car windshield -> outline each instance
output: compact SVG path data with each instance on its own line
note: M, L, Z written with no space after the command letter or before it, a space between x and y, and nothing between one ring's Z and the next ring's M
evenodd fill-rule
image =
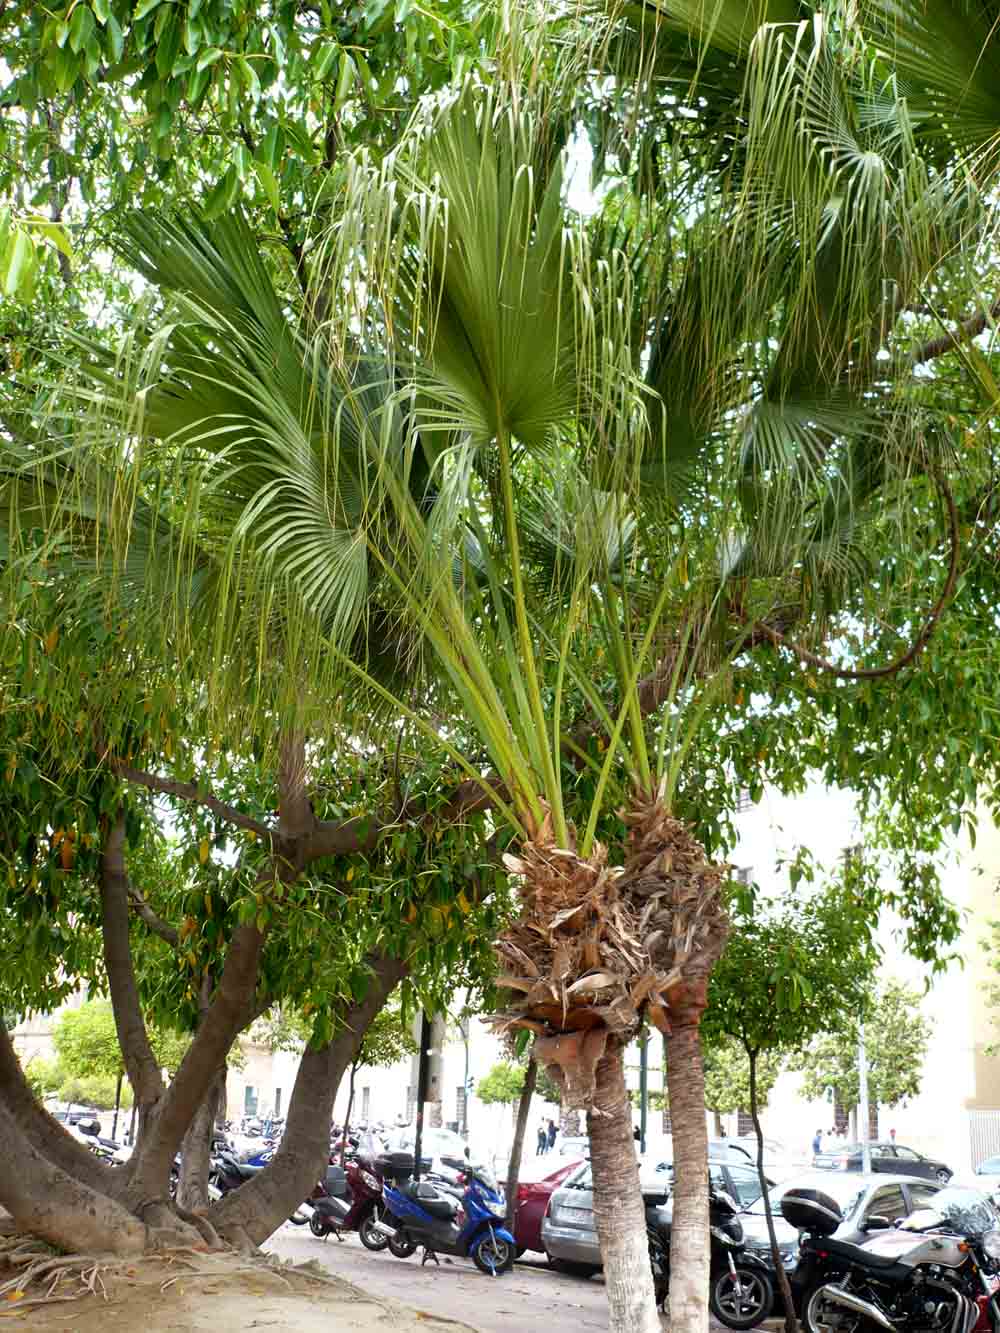
M820 1180L796 1178L787 1181L773 1189L768 1195L773 1213L780 1216L780 1204L787 1190L808 1187L820 1189L836 1201L845 1219L853 1213L865 1192L865 1187L858 1187L857 1176L830 1173L829 1177L823 1176ZM754 1215L765 1215L764 1197L759 1197L745 1211Z
M1000 1226L1000 1215L987 1196L976 1190L953 1186L949 1186L935 1193L933 1201L929 1206L933 1212L937 1214L953 1229L967 1235L980 1235L986 1231Z

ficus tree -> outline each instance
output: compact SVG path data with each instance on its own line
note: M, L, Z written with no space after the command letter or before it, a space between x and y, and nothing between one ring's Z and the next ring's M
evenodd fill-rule
M873 920L840 885L799 896L791 901L770 901L750 889L741 891L731 906L732 934L712 979L704 1024L707 1034L718 1042L737 1044L745 1058L748 1078L747 1101L757 1139L757 1167L774 1262L785 1309L786 1328L792 1333L797 1329L791 1292L775 1236L768 1184L764 1170L764 1142L759 1113L763 1098L758 1083L759 1066L799 1052L818 1034L850 1029L866 1005L879 955L873 938Z
M864 1018L869 1069L868 1091L870 1106L897 1107L919 1093L932 1022L921 1009L921 991L893 978L887 978L874 989L863 1009L838 1031L821 1034L807 1046L793 1065L803 1073L802 1092L805 1097L820 1099L832 1087L843 1105L856 1106L859 1100L858 1051L859 1035L858 1020Z

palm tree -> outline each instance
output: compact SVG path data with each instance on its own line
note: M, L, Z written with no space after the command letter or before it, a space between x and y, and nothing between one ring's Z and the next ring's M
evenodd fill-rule
M907 301L974 219L974 196L942 189L905 133L905 108L889 95L878 101L837 33L818 25L797 47L772 29L747 46L750 126L740 170L708 177L696 210L683 192L638 224L588 230L566 218L560 173L563 120L530 88L463 89L420 114L398 153L378 170L356 161L325 260L330 329L297 331L279 302L243 299L258 282L238 220L182 224L143 216L128 223L131 255L169 299L163 335L95 425L134 430L128 465L166 465L188 485L188 504L217 532L223 567L245 595L228 617L258 618L320 682L349 668L369 692L445 748L515 839L506 864L518 887L522 915L498 945L510 1000L502 1022L534 1032L537 1056L561 1079L566 1101L588 1110L598 1219L615 1330L656 1328L622 1050L646 1016L666 1032L676 1171L672 1320L686 1331L704 1326L707 1277L706 1127L698 1027L711 966L725 943L724 880L670 806L693 737L735 657L812 635L807 659L822 664L818 643L881 597L914 598L909 585L870 578L865 557L910 540L908 526L938 484L954 539L947 456L924 405L880 369L879 346L892 308ZM366 620L386 626L412 681L427 666L436 717L351 651ZM473 728L482 749L462 750L440 710ZM943 591L927 617L931 626L954 584L955 559L941 560ZM769 70L793 115L784 122L766 96ZM227 663L227 631L203 648ZM830 168L830 123L842 152ZM139 386L144 418L131 409Z

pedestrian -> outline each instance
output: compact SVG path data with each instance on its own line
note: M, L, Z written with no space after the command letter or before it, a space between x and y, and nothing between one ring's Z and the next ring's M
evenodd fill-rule
M551 1117L548 1122L547 1139L547 1147L550 1152L554 1147L558 1131L554 1121Z
M822 1130L818 1128L812 1141L812 1151L814 1157L820 1154L822 1149Z
M546 1151L548 1140L547 1132L544 1122L539 1124L537 1135L537 1142L536 1155L543 1155Z
M896 1132L895 1128L891 1128L889 1132L891 1142L895 1145L896 1137Z

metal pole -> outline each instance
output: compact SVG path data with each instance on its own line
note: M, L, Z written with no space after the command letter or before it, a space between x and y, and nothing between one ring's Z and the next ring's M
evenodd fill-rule
M640 1150L643 1155L646 1150L648 1102L648 1033L644 1028L640 1036Z
M871 1157L869 1137L868 1066L865 1039L865 1027L863 1018L859 1025L858 1066L859 1074L859 1136L862 1152L862 1170L866 1173L871 1173Z
M419 1181L422 1147L424 1108L428 1090L432 1023L426 1012L422 1012L421 1017L415 1132L415 1144L414 1151L415 1159L413 1179Z
M462 1130L463 1136L468 1136L468 1111L470 1051L469 1047L470 1025L470 1017L466 1015L462 1027L464 1043L464 1055L465 1059L464 1076L463 1117Z

